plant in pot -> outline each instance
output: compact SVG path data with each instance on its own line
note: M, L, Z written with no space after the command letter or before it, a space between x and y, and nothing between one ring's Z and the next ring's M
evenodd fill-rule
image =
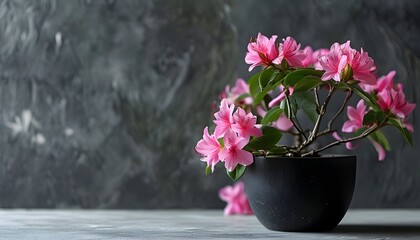
M224 163L227 173L233 180L237 180L243 176L246 192L252 209L259 221L268 229L286 231L323 231L332 229L340 222L349 207L354 190L356 167L356 157L330 154L323 154L327 150L342 143L351 151L360 140L367 139L377 151L379 160L384 160L386 150L390 150L390 144L381 129L388 126L396 128L408 142L412 143L411 133L414 127L406 121L416 105L405 100L402 84L394 84L395 71L391 71L388 75L377 78L375 74L376 68L373 60L363 49L359 51L352 48L349 41L343 44L335 43L328 49L321 49L314 51L309 46L303 49L293 38L288 37L277 43L277 36L267 37L259 33L257 38L249 42L245 60L250 65L249 72L259 65L262 69L246 81L239 79L231 90L228 86L222 96L218 111L214 115L214 127L204 129L203 139L196 144L196 150L207 164L206 174L212 173L219 162ZM348 119L337 129L335 122L339 120L343 112L347 113ZM354 97L360 98L356 107L348 106ZM290 136L294 143L284 144L283 136ZM331 109L331 102L336 102L335 109ZM338 99L332 96L338 95Z

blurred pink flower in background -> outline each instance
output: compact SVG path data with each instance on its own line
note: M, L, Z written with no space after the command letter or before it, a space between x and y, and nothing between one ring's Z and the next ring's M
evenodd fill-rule
M282 100L284 100L286 97L286 89L288 92L288 96L291 96L293 94L294 90L294 88L292 87L286 88L281 85L280 88L280 92L279 96L278 96L270 101L268 107L271 108L275 106L280 104Z
M272 126L282 131L289 131L293 126L293 124L287 117L283 112L276 121L272 123ZM264 109L260 106L259 105L256 109L258 113L261 117L263 117L265 116L267 112L263 110Z
M253 212L249 204L249 202L244 190L244 186L243 182L238 182L232 186L227 186L219 190L219 195L220 199L228 203L224 210L224 214L227 215L232 215L236 214L245 215L249 215L253 214Z
M319 57L328 54L330 50L325 48L321 48L313 52L312 57L312 63L315 69L320 70L322 70L322 67L319 62Z
M302 61L302 63L304 67L309 67L307 66L313 65L314 61L313 56L313 51L312 47L308 46L307 46L303 49L304 55L305 53L305 57Z
M248 85L244 79L240 78L238 78L235 83L235 85L231 88L228 84L225 88L225 92L219 95L222 99L225 98L229 104L234 104L238 97L239 97L244 94L250 94L250 90ZM251 96L244 98L237 103L240 104L250 105L254 102Z

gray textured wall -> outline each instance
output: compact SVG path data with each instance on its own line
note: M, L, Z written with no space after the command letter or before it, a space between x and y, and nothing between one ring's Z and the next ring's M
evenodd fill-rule
M0 207L170 208L175 207L222 207L223 203L217 199L217 189L230 182L221 167L213 176L204 176L204 167L193 150L195 143L201 136L203 127L210 122L211 104L226 83L232 83L236 76L250 76L243 61L248 39L259 31L267 34L292 35L300 42L318 47L329 46L332 42L352 39L354 47L363 46L377 62L381 73L394 69L398 71L398 80L407 83L407 97L414 101L420 88L417 84L420 68L420 1L263 1L166 1L162 0L122 1L0 1ZM420 207L420 148L407 146L397 132L390 130L394 149L384 162L378 162L371 146L363 146L356 151L359 158L357 187L353 201L353 207ZM420 144L416 133L413 143ZM334 152L345 152L340 147Z

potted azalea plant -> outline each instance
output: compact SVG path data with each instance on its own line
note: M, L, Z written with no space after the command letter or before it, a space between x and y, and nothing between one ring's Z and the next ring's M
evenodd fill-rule
M248 45L245 62L250 64L249 71L257 67L262 68L246 81L239 79L233 88L227 87L220 102L218 111L214 115L214 126L204 128L203 138L196 144L196 150L207 164L205 174L212 173L218 163L223 163L228 175L235 181L243 176L245 188L252 210L263 225L271 230L294 231L322 231L332 229L341 221L350 204L354 189L356 166L356 157L330 154L325 153L333 147L342 144L351 150L362 141L369 141L377 151L379 160L385 159L385 151L390 150L390 144L381 129L388 127L395 127L411 145L413 128L407 119L416 106L406 100L401 83L394 83L395 70L385 76L377 77L375 61L363 49L357 50L352 48L349 41L343 44L335 43L328 49L320 49L315 51L309 46L303 49L293 38L288 37L277 43L277 36L267 37L259 33ZM282 137L287 135L294 139L294 144L284 144ZM352 98L360 99L355 107L348 106ZM348 119L337 127L337 122L343 118L345 112ZM322 138L331 141L324 145L319 143ZM332 101L340 103L332 105Z

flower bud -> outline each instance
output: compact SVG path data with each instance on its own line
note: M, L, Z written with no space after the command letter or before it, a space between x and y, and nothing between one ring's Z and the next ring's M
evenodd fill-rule
M340 79L345 82L349 80L352 80L353 78L353 71L350 65L348 63L341 73Z

